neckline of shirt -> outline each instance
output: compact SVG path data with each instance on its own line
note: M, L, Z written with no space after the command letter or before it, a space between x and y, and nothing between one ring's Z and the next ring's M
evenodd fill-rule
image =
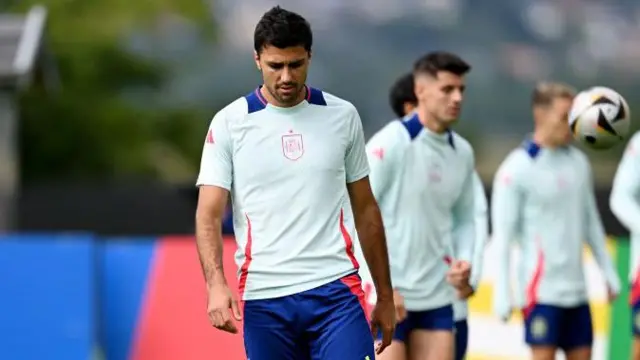
M453 140L453 135L451 129L446 129L443 133L438 133L434 131L423 125L419 118L418 112L414 112L407 116L405 121L412 122L414 123L413 127L418 127L417 136L424 132L424 139L434 139L434 140L449 144L451 147L455 148Z
M264 105L266 109L270 109L279 112L288 113L296 111L309 105L309 99L311 95L311 91L307 85L304 85L305 93L305 98L297 104L293 106L287 107L281 107L271 104L267 100L260 91L263 86L262 84L255 89L255 93L260 102Z

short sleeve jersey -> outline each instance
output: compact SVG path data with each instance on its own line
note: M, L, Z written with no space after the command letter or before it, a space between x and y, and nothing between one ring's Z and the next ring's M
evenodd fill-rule
M268 103L258 89L228 105L214 116L205 139L197 185L221 187L230 191L234 218L234 229L238 246L236 254L240 291L244 300L266 299L290 295L320 286L357 271L358 264L353 254L354 223L351 212L344 210L348 199L346 184L366 178L369 173L361 120L355 107L347 101L313 88L306 88L306 99L293 107L281 108Z

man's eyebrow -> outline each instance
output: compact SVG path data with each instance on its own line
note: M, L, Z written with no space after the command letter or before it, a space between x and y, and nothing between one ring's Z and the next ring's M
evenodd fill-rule
M304 62L305 59L303 57L302 59L298 59L286 62L284 61L268 61L266 62L270 65L281 65L290 64L288 65L294 64L298 64Z

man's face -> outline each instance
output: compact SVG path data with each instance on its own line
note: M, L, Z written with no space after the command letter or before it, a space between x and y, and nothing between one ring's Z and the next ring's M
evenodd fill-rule
M256 64L261 71L263 76L264 85L267 90L276 101L276 106L291 106L296 104L303 89L306 81L308 68L310 61L310 53L301 46L291 47L281 49L270 45L262 49L260 53L255 53L254 57Z
M554 99L548 107L543 110L543 121L541 125L546 130L544 130L551 138L554 143L559 145L563 144L567 144L572 141L572 136L568 121L572 103L572 99L561 97L559 97Z
M419 75L416 79L415 85L416 95L418 100L437 122L441 123L446 126L453 124L458 118L460 114L465 86L464 76L457 75L446 71L439 71L435 77L427 75Z

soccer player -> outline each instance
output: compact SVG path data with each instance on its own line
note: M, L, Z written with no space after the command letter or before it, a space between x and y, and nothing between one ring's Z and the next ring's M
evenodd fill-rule
M247 356L251 360L274 359L282 360L315 359L374 359L373 331L380 329L384 339L377 349L378 354L390 343L395 323L394 309L385 236L379 209L370 188L364 138L360 117L352 104L337 97L305 85L311 55L312 35L309 23L298 14L276 7L265 13L256 26L254 38L255 62L262 75L264 84L221 110L213 118L205 140L198 180L199 198L196 216L196 241L208 291L208 315L213 326L226 332L237 333L236 321L244 319L244 339ZM238 244L236 259L239 269L239 291L244 307L243 315L234 293L228 286L223 273L221 223L229 193L232 199L236 240ZM354 223L378 293L378 302L371 315L371 329L363 305L364 298L353 250ZM349 199L354 215L343 210Z
M640 131L630 139L615 176L610 201L610 209L619 220L631 233L631 257L630 278L632 283L630 300L632 308L633 339L632 359L640 360Z
M475 198L475 218L476 236L474 242L466 241L461 245L466 246L473 246L472 267L470 285L457 295L453 303L455 326L455 360L461 360L465 359L468 342L468 325L467 321L468 311L467 299L473 294L480 280L484 247L488 238L488 220L487 216L488 208L486 196L482 182L478 174L474 172L473 178ZM414 90L414 81L412 73L408 73L398 79L391 88L389 98L391 107L398 118L402 118L414 112L417 106L417 99ZM397 313L406 314L401 302L395 305L398 309ZM399 321L404 320L396 318Z
M568 116L575 93L571 87L558 83L541 83L536 86L532 96L532 107L535 133L522 146L512 151L500 166L494 178L491 212L493 234L492 239L498 255L499 262L493 302L496 315L507 321L515 307L523 310L525 325L525 341L531 348L534 360L553 360L558 349L563 350L569 360L590 360L593 338L592 323L583 268L583 240L587 243L604 275L611 298L620 291L620 283L605 245L605 234L596 205L590 165L586 155L569 144L572 138L568 122ZM514 293L514 302L510 296L510 242L518 243L521 253L521 261L518 265L518 288Z
M474 162L473 150L468 142L450 129L460 114L465 86L464 76L470 71L470 66L455 54L435 51L416 60L413 71L417 101L415 112L401 120L391 122L376 134L367 145L373 190L382 212L387 235L391 243L389 247L390 262L399 322L391 345L378 359L393 360L410 359L452 359L454 354L453 328L454 322L452 303L455 294L447 279L461 291L468 288L472 247L465 244L474 242L475 233L474 218L474 189L473 184Z

